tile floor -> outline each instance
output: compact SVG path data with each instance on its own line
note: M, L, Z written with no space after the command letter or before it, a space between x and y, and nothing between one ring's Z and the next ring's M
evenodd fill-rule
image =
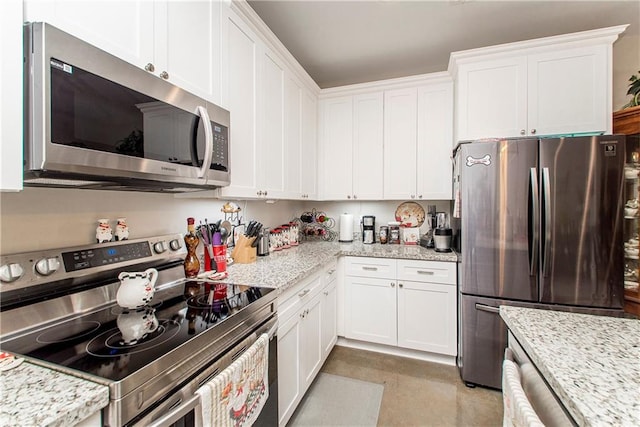
M461 381L456 367L344 347L336 345L321 370L323 372L382 384L385 386L377 426L501 426L503 410L501 392L480 387L469 388Z

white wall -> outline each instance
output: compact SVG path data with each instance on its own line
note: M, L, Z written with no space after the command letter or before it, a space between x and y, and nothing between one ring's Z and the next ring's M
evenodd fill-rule
M89 244L94 242L98 218L109 218L113 228L118 217L126 217L131 239L171 233L182 233L186 231L186 218L192 216L198 221L215 221L225 216L220 210L226 200L204 199L180 199L168 194L110 191L59 189L27 188L19 193L0 193L0 255L29 251ZM354 231L359 230L359 220L361 215L376 215L376 229L394 219L395 211L402 201L359 202L306 202L280 201L270 205L263 201L236 201L246 222L250 219L256 219L266 226L271 227L287 222L314 208L336 219L335 231L339 232L339 215L346 212L354 214ZM450 201L420 201L426 213L428 205L435 204L439 212L450 212ZM424 225L420 232L427 231Z
M126 217L131 239L171 233L184 233L186 229L186 217L194 217L197 223L201 220L215 221L225 216L220 210L225 201L209 199L179 199L170 194L64 189L27 188L19 193L0 193L0 255L36 250L89 244L94 243L97 218L109 218L113 228L118 217ZM284 223L301 214L301 205L296 202L280 201L274 204L268 204L264 201L237 202L246 221L256 219L269 227Z

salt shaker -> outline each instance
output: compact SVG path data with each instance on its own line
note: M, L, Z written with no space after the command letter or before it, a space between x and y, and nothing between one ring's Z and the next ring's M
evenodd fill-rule
M112 240L112 230L109 224L109 219L99 219L98 221L99 225L96 229L96 239L97 243L103 243L108 242Z
M117 241L128 240L129 236L129 231L128 227L126 223L126 218L118 218L115 233L115 240Z

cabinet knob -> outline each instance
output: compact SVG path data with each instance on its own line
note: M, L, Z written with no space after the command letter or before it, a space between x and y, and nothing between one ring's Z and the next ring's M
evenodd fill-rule
M537 134L536 133L536 129L532 129L530 133L533 135Z
M264 193L264 196L267 196L268 193L266 192L268 191L264 191L263 195Z
M347 195L347 199L351 199L351 195Z
M401 288L403 288L403 284L401 282L398 286Z
M525 135L526 131L523 129L521 129L520 133L521 135Z
M165 71L161 72L159 76L163 79L167 80L169 78L169 74Z
M152 63L149 63L144 66L145 70L149 72L153 72L155 71L155 67L154 66Z
M326 296L328 296L329 292L328 291L324 291L323 294Z
M391 287L394 288L395 287L395 283L393 282L391 282Z
M353 199L357 199L357 195L353 195Z
M410 197L412 198L410 199L415 199L415 195L412 194Z
M423 198L423 195L419 195L418 198L421 199Z

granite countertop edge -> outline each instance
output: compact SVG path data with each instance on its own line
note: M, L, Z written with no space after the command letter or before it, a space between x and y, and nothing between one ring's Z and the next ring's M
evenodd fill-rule
M75 425L108 405L109 401L109 387L59 372L48 368L33 364L25 360L21 365L0 374L0 392L2 403L0 410L0 426L30 425L37 426L64 426Z
M640 320L557 311L505 306L500 306L500 314L509 329L579 426L640 425L640 328Z

